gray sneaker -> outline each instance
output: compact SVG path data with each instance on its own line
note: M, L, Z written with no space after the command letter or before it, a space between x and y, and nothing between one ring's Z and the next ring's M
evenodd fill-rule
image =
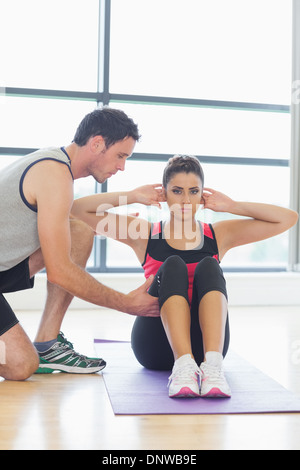
M65 338L61 331L57 337L57 341L51 348L46 351L41 353L39 351L40 364L35 374L49 374L57 371L76 374L92 374L100 371L105 368L106 362L100 358L89 358L74 351L73 344Z

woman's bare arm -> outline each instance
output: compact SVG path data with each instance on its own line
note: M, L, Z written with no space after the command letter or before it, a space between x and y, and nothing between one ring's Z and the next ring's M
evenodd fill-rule
M235 215L245 217L245 219L235 219L217 222L213 225L218 243L220 259L224 256L227 251L234 247L251 243L266 239L277 235L289 229L297 223L298 219L298 214L290 209L274 205L259 203L235 201L221 193L212 189L206 188L203 195L204 207L217 212L226 212Z
M134 251L140 262L143 262L147 245L150 228L150 224L147 220L127 215L113 213L107 211L112 208L135 203L147 205L154 205L160 207L160 202L165 201L161 185L154 184L142 186L128 192L107 193L88 196L74 201L72 209L72 216L85 222L98 234L121 242L131 247Z
M160 202L164 201L163 197L162 186L158 184L150 184L148 185L144 185L130 191L101 193L88 196L75 200L71 211L73 216L81 219L88 213L95 214L114 207L118 207L135 203L138 203L146 205L152 205L160 207Z

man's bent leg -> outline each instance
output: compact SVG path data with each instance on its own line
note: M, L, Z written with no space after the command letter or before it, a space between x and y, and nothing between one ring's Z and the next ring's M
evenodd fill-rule
M0 376L8 380L22 381L27 379L35 372L39 365L39 359L36 350L20 324L17 324L0 336Z
M57 286L48 282L47 285L47 296L46 303L43 314L35 340L35 342L44 342L54 340L58 335L61 329L61 325L67 310L74 296ZM93 247L94 233L88 225L81 221L77 220L71 220L70 222L72 243L71 256L74 262L78 265L84 268L91 253Z
M30 276L28 259L26 259L7 271L1 273L0 313L0 376L10 380L25 380L34 373L38 366L38 356L34 347L21 326L15 314L2 293L21 291L33 287L33 276ZM36 265L36 261L42 257L38 252L33 257Z
M60 331L62 322L66 312L73 298L72 295L59 287L48 282L47 300L36 338L34 344L39 354L39 366L35 373L41 374L50 373L56 371L80 374L89 374L101 371L107 364L100 358L89 358L74 351L72 343L69 342ZM71 236L72 240L71 257L76 264L84 268L92 250L94 237L94 233L85 223L75 220L71 220Z

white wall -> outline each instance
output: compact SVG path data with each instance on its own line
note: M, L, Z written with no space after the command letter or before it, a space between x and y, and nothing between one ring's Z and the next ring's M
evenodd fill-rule
M225 273L226 280L229 299L229 304L233 306L255 306L265 305L269 306L284 305L300 305L300 273L294 273ZM40 274L36 277L34 289L5 295L14 310L42 310L43 308L46 296L46 275ZM95 276L99 281L108 286L125 293L129 292L136 288L144 282L143 274L97 274ZM92 308L98 308L95 306L78 299L74 299L72 306L73 309Z

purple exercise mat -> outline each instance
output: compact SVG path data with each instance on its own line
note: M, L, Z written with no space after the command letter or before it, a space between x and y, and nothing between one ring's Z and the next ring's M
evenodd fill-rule
M227 379L232 391L232 398L214 399L195 398L191 399L169 399L167 386L170 372L152 371L144 369L137 361L128 342L103 340L95 339L94 343L98 355L106 360L107 366L102 373L113 410L116 415L178 414L237 414L260 413L279 413L300 412L300 398L287 390L271 378L234 353L230 351L224 362L224 367Z

